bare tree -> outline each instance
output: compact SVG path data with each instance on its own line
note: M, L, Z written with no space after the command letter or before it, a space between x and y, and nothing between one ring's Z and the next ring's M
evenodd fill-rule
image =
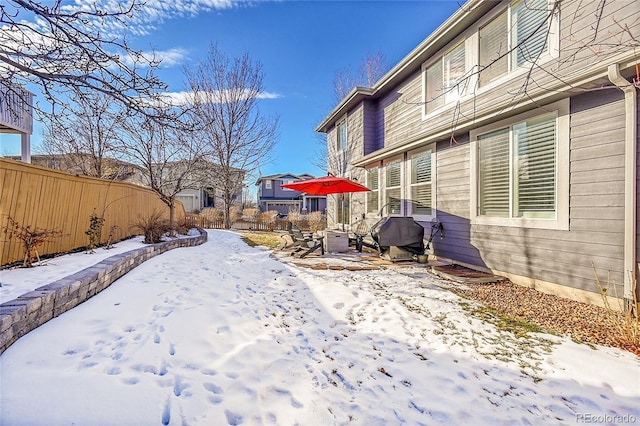
M224 204L225 228L231 228L230 211L234 194L242 190L244 176L255 171L267 161L277 140L278 128L278 118L265 117L259 111L258 100L263 91L264 78L261 65L251 61L247 53L235 58L229 58L213 44L209 48L208 56L192 68L185 71L190 88L193 94L193 104L192 115L194 122L198 123L200 134L208 152L208 158L215 164L209 177L212 187L220 191Z
M366 56L355 71L351 68L347 68L337 71L334 76L333 81L334 99L337 104L343 100L354 88L359 86L368 87L372 87L390 68L385 59L383 53L379 52Z
M365 57L358 67L357 71L350 68L343 69L336 72L333 79L334 102L338 105L355 87L364 87L371 88L390 68L383 54L379 51ZM323 133L318 135L319 148L314 162L317 167L328 170L328 172L338 176L344 176L347 172L348 166L354 154L356 145L354 139L347 134L347 139L345 144L340 143L338 147L338 141L331 142L327 140L327 135Z
M125 37L120 35L129 22L141 12L145 3L141 0L83 2L80 6L60 1L44 2L32 0L4 0L0 8L0 82L18 86L32 84L39 86L46 100L53 106L65 102L65 98L83 96L89 93L102 93L128 108L144 113L151 112L145 108L144 100L154 96L166 86L152 73L159 63L154 57L130 47Z
M60 114L48 114L49 121L45 123L46 127L43 140L43 149L49 155L62 157L65 169L75 172L79 172L85 175L102 178L114 178L119 175L114 169L115 163L111 158L115 153L114 145L117 140L119 123L122 118L122 113L114 108L111 98L101 93L96 93L79 99L76 104L63 106Z
M148 115L156 116L170 114L165 111L151 111L147 114L129 115L122 123L122 129L116 150L121 153L122 157L140 166L144 171L146 183L170 209L170 225L173 230L175 222L175 203L177 194L186 189L197 189L201 187L204 171L207 166L203 158L202 145L193 132L188 131L189 127L186 122L178 126L165 126L155 120L149 120Z

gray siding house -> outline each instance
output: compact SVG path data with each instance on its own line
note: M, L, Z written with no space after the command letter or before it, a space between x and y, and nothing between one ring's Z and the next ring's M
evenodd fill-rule
M281 214L287 214L291 211L298 211L308 213L316 211L325 212L326 208L326 196L314 196L306 195L301 192L281 187L286 184L315 178L313 175L307 174L296 175L291 173L285 173L259 177L255 184L257 187L257 203L262 212L271 211L276 211Z
M412 216L429 230L432 219L443 224L445 238L435 240L434 255L474 268L504 275L519 284L586 302L602 304L596 276L612 285L607 294L631 302L638 263L638 97L640 76L636 75L640 34L640 8L628 1L597 2L538 0L493 1L470 0L370 88L356 87L315 129L327 134L329 161L349 151L347 175L367 184L372 192L352 195L351 222L365 214L371 225L382 215ZM329 212L337 207L330 201Z

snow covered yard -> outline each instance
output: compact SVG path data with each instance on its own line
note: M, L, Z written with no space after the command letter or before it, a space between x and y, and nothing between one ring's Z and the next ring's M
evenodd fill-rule
M547 334L518 338L470 315L460 298L447 290L445 281L406 268L369 271L310 270L276 260L264 249L248 247L235 232L209 231L209 242L201 246L171 250L144 263L97 296L26 335L0 356L0 423L10 425L99 424L103 425L336 424L380 425L393 424L561 424L592 423L619 424L640 422L640 359L629 352L603 347L595 349ZM2 282L10 282L15 271L3 272Z

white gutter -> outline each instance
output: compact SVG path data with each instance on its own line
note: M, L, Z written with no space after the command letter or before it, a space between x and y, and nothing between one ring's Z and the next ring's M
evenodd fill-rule
M624 287L625 309L636 308L626 304L635 300L633 295L634 283L636 279L636 245L637 183L636 179L637 149L637 96L636 87L623 77L620 73L619 64L613 64L608 66L608 77L611 82L624 92L625 98L625 199L624 240Z

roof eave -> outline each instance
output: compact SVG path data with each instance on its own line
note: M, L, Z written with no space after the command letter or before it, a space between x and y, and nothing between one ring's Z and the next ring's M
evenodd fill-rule
M316 128L316 132L326 133L340 117L350 110L366 97L375 97L383 94L400 81L404 79L414 71L416 67L424 62L475 21L488 10L501 2L481 0L468 0L452 15L395 66L370 88L357 87L352 90L348 96L344 98Z

